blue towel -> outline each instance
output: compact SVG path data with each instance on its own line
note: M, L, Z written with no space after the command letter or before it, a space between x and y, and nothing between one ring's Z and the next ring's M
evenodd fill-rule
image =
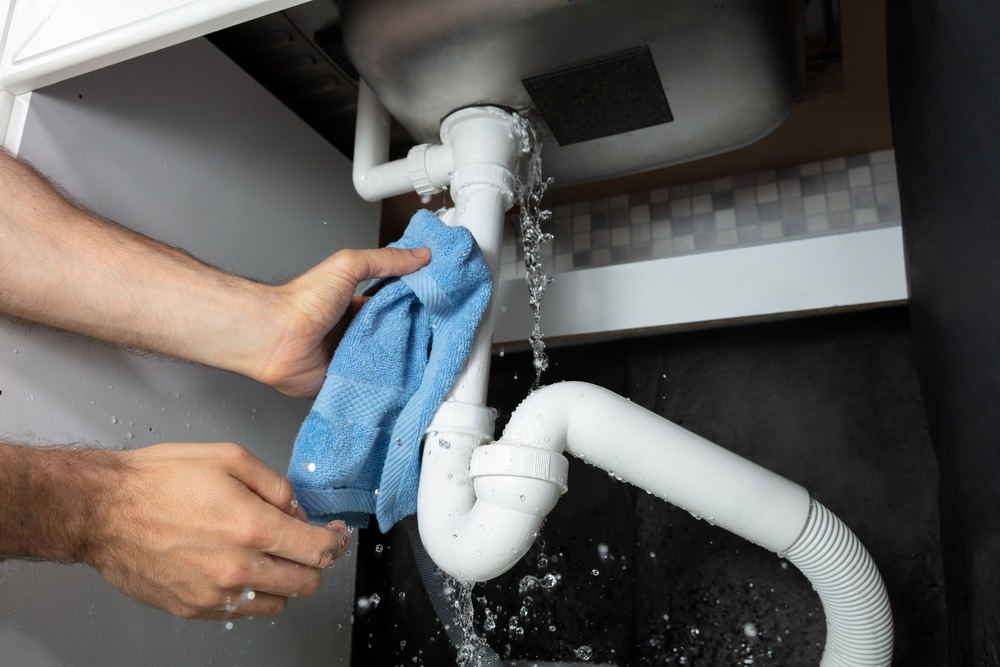
M383 533L404 517L416 512L421 438L464 366L492 291L492 275L468 229L448 226L424 209L413 216L402 238L390 246L403 248L430 247L433 257L428 265L410 275L377 281L379 289L356 315L337 348L321 390L297 437L288 471L299 502L311 518L327 521L338 517L353 526L366 526L370 515L375 513Z

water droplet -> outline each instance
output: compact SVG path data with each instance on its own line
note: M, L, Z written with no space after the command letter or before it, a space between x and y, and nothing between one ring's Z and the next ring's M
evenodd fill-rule
M745 636L752 639L757 638L759 633L757 627L752 623L747 623L743 625L743 632Z
M600 543L597 547L598 557L603 561L607 561L609 558L609 549L608 545L604 543Z
M593 656L593 651L590 646L584 645L579 646L581 647L576 648L574 653L576 658L583 661L590 661Z
M247 591L246 596L247 600L251 600L255 599L256 595L255 591L249 590L251 591Z
M132 439L134 438L134 434L130 431L126 433L126 438L128 439Z
M439 439L438 443L441 448L445 449L449 449L451 445L451 443L450 442L443 439Z
M405 602L406 596L406 592L404 591L400 591L398 595L399 604Z
M315 472L317 467L315 463L314 462L311 462L307 463L306 468L308 472Z
M383 545L377 543L374 549L375 554L380 555L382 554L384 549Z
M225 629L228 630L232 630L234 626L234 625L232 621L228 621L225 625Z
M591 573L592 573L593 576L599 576L600 573L598 569L594 568Z
M376 488L373 493L376 497L380 495L380 488Z
M420 200L422 205L426 205L430 203L431 201L431 195L427 194L426 194L422 196L421 196Z

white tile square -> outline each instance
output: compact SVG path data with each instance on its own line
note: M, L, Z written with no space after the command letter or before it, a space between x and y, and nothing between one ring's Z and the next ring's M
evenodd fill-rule
M757 203L766 203L779 200L779 196L776 182L758 184L756 187Z
M734 227L733 229L718 230L716 233L717 241L717 246L729 246L738 244L738 236L737 231Z
M886 204L894 204L899 203L899 195L898 186L894 183L890 183L886 184L878 185L875 188L875 195L877 204L883 205Z
M801 196L801 184L799 179L787 179L779 182L778 185L780 199L783 200L797 198Z
M699 194L692 197L692 213L695 214L708 213L712 211L712 199L711 194Z
M689 216L692 214L691 203L691 199L688 197L684 197L670 201L671 217L678 217Z
M837 212L851 209L850 196L849 191L840 191L827 193L827 204L829 212Z
M770 240L782 237L783 231L782 225L780 221L776 221L772 222L761 223L761 238Z
M631 241L633 245L638 244L643 244L648 243L651 239L651 231L649 223L645 223L632 226L631 233Z
M888 149L886 150L873 152L869 154L871 164L895 161L894 149Z
M822 173L822 166L820 162L812 162L804 164L799 167L801 176L803 177L813 175L817 175Z
M573 229L574 233L589 232L591 228L591 217L589 213L585 214L577 214L573 216Z
M825 213L827 209L826 194L817 194L815 195L810 195L803 198L804 214L808 216L816 215Z
M715 217L716 229L720 231L722 230L735 229L737 225L736 213L734 209L725 209L723 210L715 211L714 216Z
M806 220L807 231L811 233L816 233L828 231L830 229L829 224L829 220L827 214L823 213L823 214L808 216Z
M665 239L657 239L652 242L652 255L655 257L666 257L673 253L673 243L671 238L667 238Z
M848 170L848 179L849 187L853 188L869 186L872 184L872 176L870 167L866 165L862 167L855 167Z
M611 252L610 248L593 249L591 256L591 266L601 266L611 264L612 260Z
M557 255L554 259L554 272L563 272L573 268L573 259L572 255Z
M855 223L858 225L869 225L878 223L878 219L877 210L873 208L861 208L859 209L855 209L854 214Z

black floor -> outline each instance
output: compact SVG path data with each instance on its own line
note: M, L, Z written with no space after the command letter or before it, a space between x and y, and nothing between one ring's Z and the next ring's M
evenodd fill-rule
M626 340L555 350L545 383L572 378L605 386L668 418L805 486L855 531L879 565L893 604L897 640L895 665L943 665L945 623L936 498L937 475L911 355L906 309L892 309L787 322ZM588 656L591 664L644 665L817 665L826 634L820 602L803 577L781 559L573 459L567 493L551 515L535 547L510 573L474 589L475 625L480 634L489 615L493 617L485 638L500 655L511 660L576 661ZM353 665L454 665L455 653L430 607L416 571L405 531L398 527L385 536L374 529L362 530L356 597L379 596L378 606L361 604L354 616ZM526 353L494 357L489 403L500 411L500 427L529 389L533 373ZM558 581L551 590L535 583L549 573Z

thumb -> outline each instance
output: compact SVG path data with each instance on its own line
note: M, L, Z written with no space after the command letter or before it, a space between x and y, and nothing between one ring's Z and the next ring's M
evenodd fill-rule
M404 275L418 270L429 262L431 254L428 248L403 249L399 248L381 248L368 250L343 250L332 256L329 260L336 264L339 272L356 284L369 279Z

